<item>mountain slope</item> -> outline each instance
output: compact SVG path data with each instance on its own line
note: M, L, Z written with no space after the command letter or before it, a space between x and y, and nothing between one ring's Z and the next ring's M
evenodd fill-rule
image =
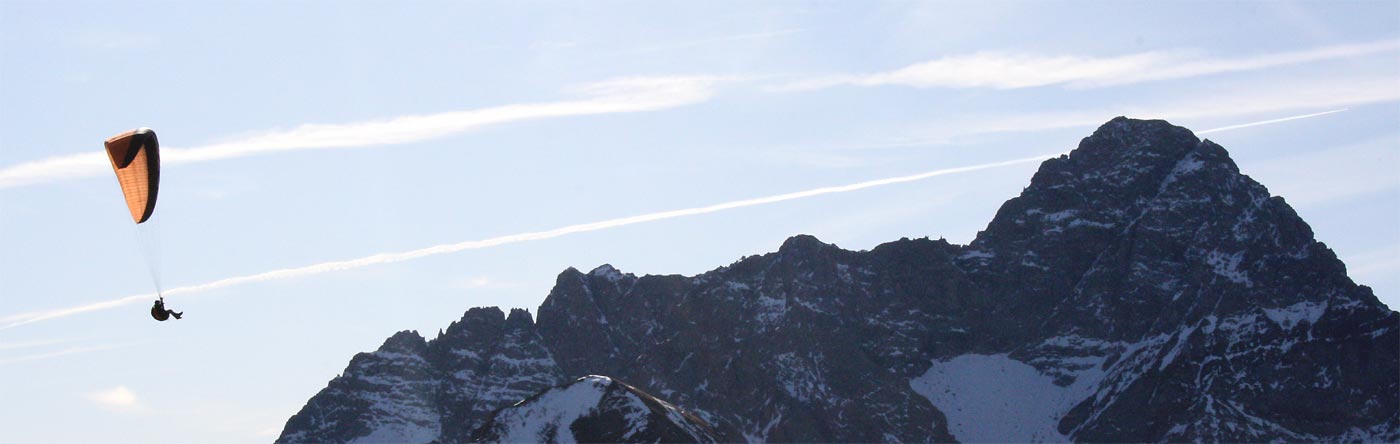
M483 443L508 442L581 442L650 443L655 442L678 443L713 443L719 441L712 427L698 418L632 387L603 376L589 375L563 386L547 390L494 413L488 421L473 434L472 441Z
M603 373L666 399L712 424L721 440L828 442L994 440L1017 441L1392 441L1400 439L1400 316L1346 276L1345 267L1286 203L1240 172L1222 147L1165 122L1116 118L1097 130L1068 155L1046 161L1020 196L1008 201L969 246L925 239L902 239L864 251L846 251L806 235L789 238L777 252L748 258L697 276L633 276L604 265L586 274L572 268L561 273L533 324L524 311L513 311L509 323L497 309L473 309L445 333L426 344L416 335L356 360L289 422L279 442L355 441L386 436L464 442L494 411L574 377Z
M345 371L308 402L301 412L291 418L277 442L418 443L439 439L450 442L463 442L495 410L566 381L536 332L536 327L525 310L512 310L508 317L497 308L473 308L432 341L427 341L415 332L400 332L391 337L376 352L357 354Z

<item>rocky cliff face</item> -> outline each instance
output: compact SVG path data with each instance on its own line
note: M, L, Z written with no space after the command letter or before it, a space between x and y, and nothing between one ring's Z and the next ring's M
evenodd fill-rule
M415 332L400 332L391 337L376 351L355 356L345 372L309 401L303 411L290 420L278 442L326 443L331 442L428 442L436 439L448 442L465 442L493 411L561 383L565 380L537 332L537 327L525 310L512 310L509 317L495 307L472 309L433 340L426 341Z
M356 355L347 370L289 420L279 442L464 442L487 422L491 413L579 375L604 374L679 406L711 426L720 441L869 442L910 441L1400 441L1400 317L1347 277L1344 266L1282 199L1241 173L1222 147L1165 122L1117 118L1102 126L1069 155L1046 161L1020 196L1005 203L986 229L967 247L926 239L902 239L865 251L847 251L806 236L791 237L777 252L748 258L697 276L632 276L605 265L586 273L566 269L531 323L527 312L473 309L431 342L407 331L390 338L378 352Z

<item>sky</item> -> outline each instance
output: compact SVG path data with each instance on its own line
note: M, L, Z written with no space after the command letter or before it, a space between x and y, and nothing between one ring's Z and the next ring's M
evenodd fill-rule
M472 306L538 308L561 270L611 264L629 273L693 275L771 250L799 232L857 251L903 237L969 242L1002 204L1026 187L1040 160L1065 152L1113 116L1168 119L1224 146L1243 171L1288 201L1347 265L1348 274L1392 308L1400 305L1400 5L1394 2L767 2L174 2L0 1L0 381L0 442L271 442L294 413L360 352L371 351L396 330L416 330L430 339ZM156 129L162 144L161 192L151 226L133 227L101 148L105 137L142 126ZM183 321L156 323L146 314L156 286L139 246L148 246L170 306L187 314Z

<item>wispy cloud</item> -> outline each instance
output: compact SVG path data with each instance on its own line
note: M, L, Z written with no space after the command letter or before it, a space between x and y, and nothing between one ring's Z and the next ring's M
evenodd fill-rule
M119 411L131 411L139 409L141 406L139 399L130 389L123 385L119 385L110 389L89 393L87 397L90 401L104 408Z
M1393 134L1365 142L1323 150L1279 157L1255 163L1244 168L1245 172L1267 184L1273 194L1284 196L1292 206L1302 208L1343 200L1380 192L1400 192L1400 178L1395 173L1400 164L1400 151L1396 150Z
M106 345L70 347L58 350L19 356L0 358L0 365L4 365L42 360L59 357L90 352L103 351L129 347L131 344L123 344L119 345ZM49 341L52 342L65 342L63 341Z
M1400 245L1388 245L1377 249L1346 257L1343 262L1348 265L1348 275L1357 281L1366 281L1392 279L1400 272Z
M946 140L978 134L1037 131L1073 128L1092 128L1104 122L1108 116L1124 115L1130 117L1167 119L1179 124L1184 120L1242 117L1313 110L1329 110L1312 115L1285 117L1289 120L1323 116L1344 108L1380 103L1400 101L1400 86L1389 76L1341 76L1325 79L1306 79L1259 83L1237 91L1216 93L1202 92L1194 96L1150 103L1112 105L1089 109L1004 115L992 114L964 114L933 122L911 138L915 139ZM1211 128L1197 133L1209 133L1274 123L1269 121L1253 121L1234 128Z
M271 438L275 440L281 433L284 429L284 424L276 424L262 428L254 432L254 436L262 438Z
M490 126L529 120L573 116L654 111L703 102L713 95L715 86L728 78L708 76L639 77L620 78L587 85L574 89L583 99L551 102L519 104L433 114L403 116L381 120L339 124L305 124L289 130L271 131L234 140L192 148L162 148L163 166L203 162L275 152L317 149L333 149L392 145L440 138ZM0 189L32 184L108 174L108 161L102 152L95 151L27 162L0 169Z
M328 262L223 279L201 284L168 289L163 294L167 297L196 293L243 284L296 278L411 260L468 250L473 250L523 242L543 240L567 235L608 229L643 223L704 214L838 193L842 193L948 175L1034 162L1040 162L1058 154L1048 154L1039 156L961 167L940 169L917 174L880 179L838 186L826 187L698 207L667 211L566 226L549 230L516 234L433 246L407 251L376 254L354 259ZM156 294L139 294L118 299L52 310L15 314L0 319L2 329L89 312L104 310L135 303L149 303Z
M460 290L471 290L487 288L497 289L514 287L518 285L507 282L503 282L488 276L470 276L466 277L459 277L450 279L447 283L447 287Z
M160 39L156 34L129 30L105 30L101 31L90 30L77 33L73 37L80 46L100 49L128 51L150 49L159 45Z
M1185 51L1159 51L1107 57L990 52L950 56L915 64L889 71L860 74L844 74L801 79L773 88L780 91L809 90L843 85L864 86L898 85L919 88L978 88L1011 89L1057 85L1075 88L1110 86L1263 69L1335 59L1355 57L1400 50L1400 40L1384 40L1372 42L1329 46L1304 50L1233 58L1204 57Z
M41 347L65 343L75 341L72 339L49 339L47 340L42 340L19 342L0 342L0 350L10 350L30 348Z
M687 40L664 42L611 52L610 55L636 55L648 53L667 52L689 49L710 45L729 43L748 43L781 37L802 32L800 28L783 29L751 32L738 34L716 36Z

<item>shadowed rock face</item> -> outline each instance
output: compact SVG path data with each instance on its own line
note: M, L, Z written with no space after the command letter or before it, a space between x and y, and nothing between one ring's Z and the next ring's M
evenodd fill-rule
M864 251L847 251L808 236L794 236L775 253L753 256L697 276L634 276L605 265L588 272L564 270L533 323L525 311L474 308L431 342L407 331L393 336L375 353L363 353L289 422L278 442L468 442L496 410L583 375L605 374L674 404L711 426L719 441L865 442L950 441L1017 418L1014 406L994 417L969 417L964 398L922 393L916 387L972 387L952 378L954 364L990 363L1052 382L1036 391L1060 397L1026 411L1053 411L1053 425L1029 441L1396 441L1400 433L1400 316L1346 276L1345 267L1286 203L1240 172L1222 147L1165 122L1117 118L1105 124L1069 155L1045 161L1021 195L1005 203L984 231L967 247L926 239L901 239Z

